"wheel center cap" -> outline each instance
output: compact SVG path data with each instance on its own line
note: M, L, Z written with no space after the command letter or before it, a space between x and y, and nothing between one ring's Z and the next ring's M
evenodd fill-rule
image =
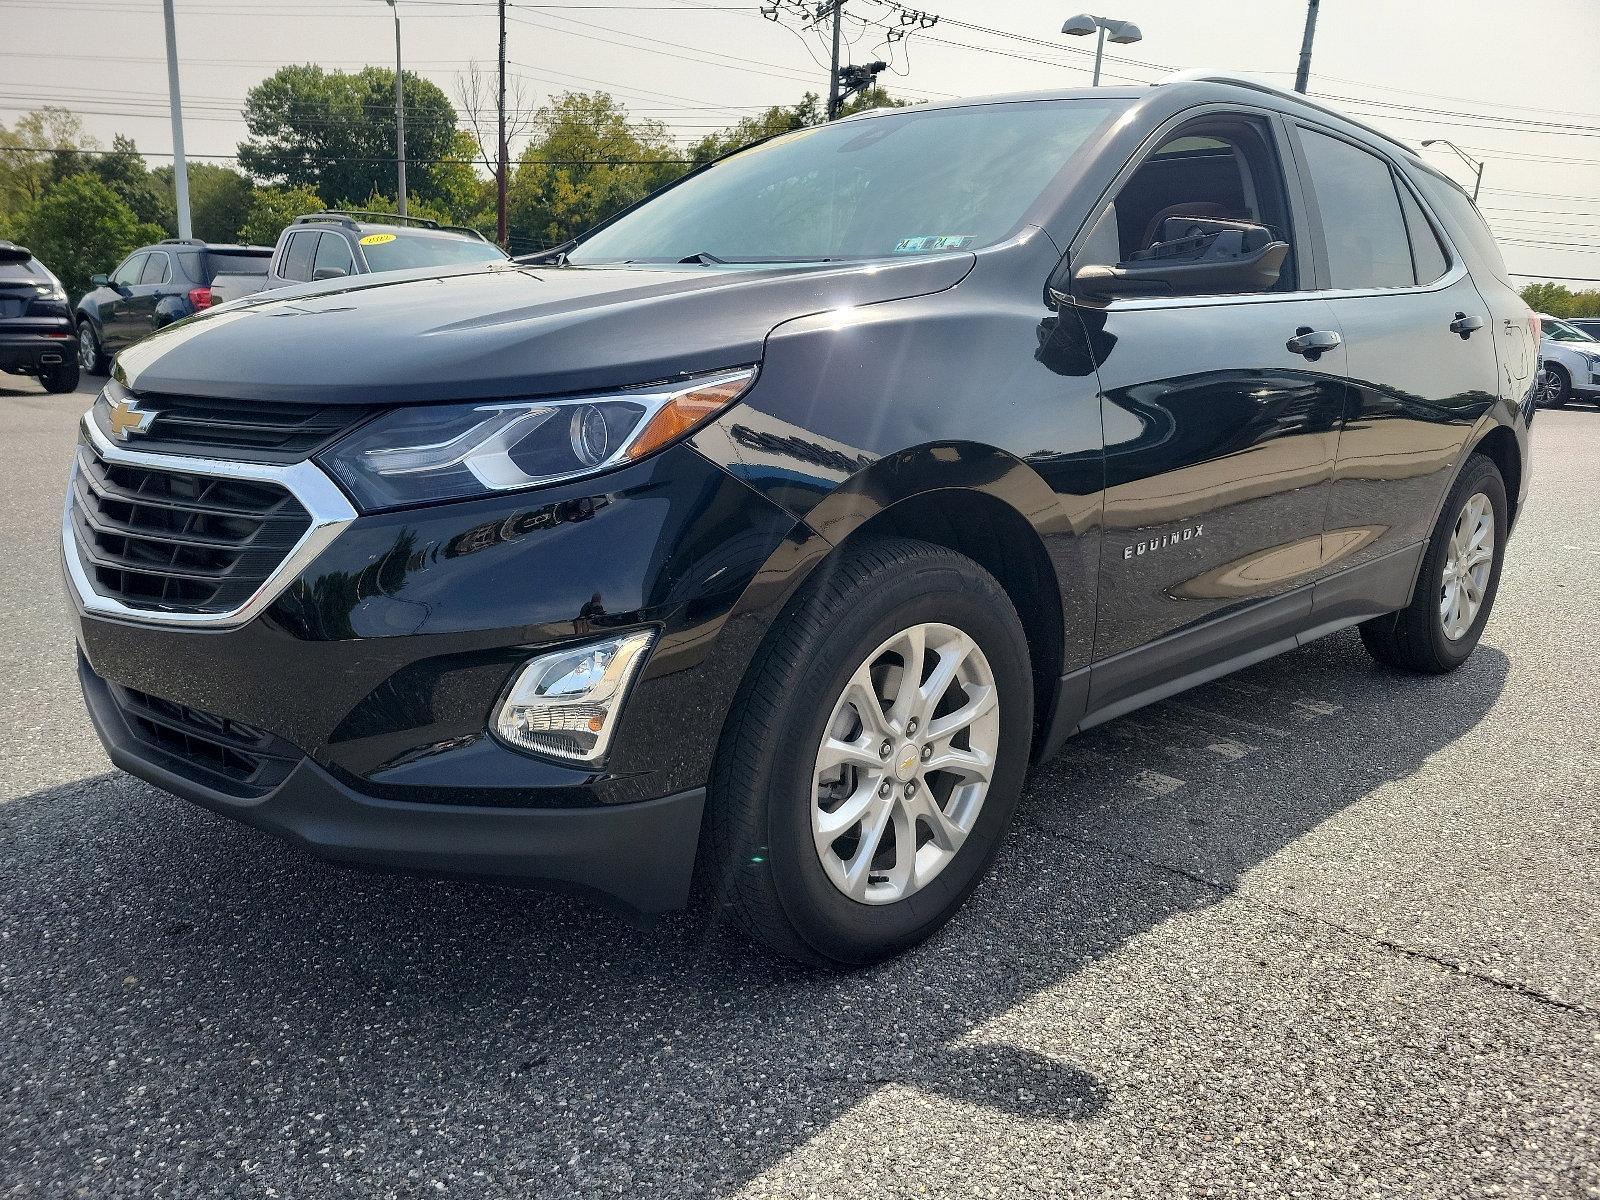
M906 742L902 747L895 761L895 777L902 782L908 782L915 773L920 757L919 749L914 743Z

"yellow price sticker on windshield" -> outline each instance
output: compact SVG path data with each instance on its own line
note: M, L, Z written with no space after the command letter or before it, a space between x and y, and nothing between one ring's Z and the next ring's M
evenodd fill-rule
M387 243L396 240L396 235L391 233L379 233L367 235L359 239L361 245L378 245Z

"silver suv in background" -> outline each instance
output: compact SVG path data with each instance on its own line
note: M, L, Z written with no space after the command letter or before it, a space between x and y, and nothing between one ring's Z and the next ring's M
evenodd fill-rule
M1546 407L1563 407L1575 398L1600 404L1600 340L1569 322L1541 314L1542 332L1540 346L1541 369L1540 404Z
M298 217L280 234L266 274L218 276L211 288L214 302L218 304L276 288L355 275L431 267L450 267L506 260L507 254L472 228L442 225L430 220L351 210L333 210Z

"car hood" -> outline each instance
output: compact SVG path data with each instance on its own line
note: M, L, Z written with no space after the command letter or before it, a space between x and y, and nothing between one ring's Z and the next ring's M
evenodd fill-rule
M959 283L976 260L968 253L881 262L808 266L532 267L502 264L453 272L410 272L308 285L248 297L164 329L120 354L118 375L134 390L261 400L316 400L344 404L384 404L547 394L626 386L759 361L767 334L786 319L941 291Z

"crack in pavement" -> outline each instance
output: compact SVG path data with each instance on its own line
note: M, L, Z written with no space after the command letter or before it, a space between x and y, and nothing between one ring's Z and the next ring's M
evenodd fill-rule
M1217 892L1284 915L1318 925L1353 939L1379 947L1404 957L1445 968L1465 977L1509 991L1548 1006L1589 1018L1600 1018L1600 1011L1583 1004L1564 1000L1522 981L1494 976L1472 968L1459 961L1417 949L1318 915L1306 913L1278 902L1249 895L1189 869L1139 856L1094 839L1074 835L1048 825L1026 822L1027 827L1082 847L1100 851L1151 869L1178 876Z

